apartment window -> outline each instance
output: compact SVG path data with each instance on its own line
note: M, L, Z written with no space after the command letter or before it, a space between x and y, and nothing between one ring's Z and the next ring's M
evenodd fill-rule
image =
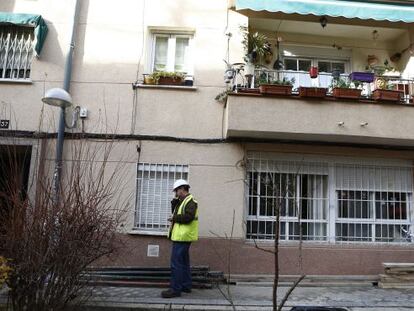
M411 166L397 166L342 163L333 158L328 158L323 163L319 162L280 160L278 156L259 153L249 153L248 171L246 235L247 239L262 240L273 240L275 235L276 210L280 211L280 241L298 240L302 236L302 240L319 241L327 241L341 243L363 242L390 243L409 243L414 241L410 235L414 230L412 201L413 181L413 171Z
M332 83L332 73L334 70L338 70L340 74L344 74L347 72L348 62L341 60L334 60L313 58L285 57L284 60L285 69L284 74L288 79L294 78L295 80L294 88L296 89L300 86L313 86L330 87ZM317 79L311 79L309 75L309 69L313 66L318 67L319 73Z
M32 27L1 25L0 28L0 80L25 80L30 78L31 66L34 50L34 32Z
M192 57L191 52L192 40L192 36L187 34L172 34L156 33L152 36L154 37L153 52L153 58L152 71L158 71L181 72L185 74L192 74Z
M162 233L168 231L169 222L166 220L171 213L171 207L170 202L173 197L173 191L172 193L173 184L176 179L188 179L188 166L184 165L138 163L137 168L136 210L135 217L135 228L149 232L157 232Z
M289 58L288 58L285 58L284 63L285 61L285 68L286 70L299 71L304 71L308 72L310 68L312 65L312 60L310 59Z
M311 66L315 66L319 68L319 72L324 73L331 73L335 70L337 70L341 73L346 73L346 61L322 60L315 59L297 58L285 58L284 61L285 66L285 70L297 71L301 71L308 72Z
M386 167L347 165L337 164L335 168L337 205L336 234L336 240L341 241L403 242L407 240L410 224L410 210L412 198L412 169L401 167Z
M262 160L260 165L269 169L256 171L253 165L248 173L249 179L249 189L248 196L249 206L247 220L247 239L274 239L275 222L278 210L280 214L280 240L298 240L302 236L303 240L327 240L328 190L327 166L318 164L287 162L277 162L270 160Z

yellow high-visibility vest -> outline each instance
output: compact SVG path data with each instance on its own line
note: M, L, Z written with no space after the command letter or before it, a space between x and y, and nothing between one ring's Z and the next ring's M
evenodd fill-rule
M183 242L190 242L198 240L198 208L197 208L194 220L187 224L174 223L172 230L171 239L172 241ZM192 200L197 203L194 199L192 195L188 195L181 203L177 211L177 215L182 215L185 208L188 203Z

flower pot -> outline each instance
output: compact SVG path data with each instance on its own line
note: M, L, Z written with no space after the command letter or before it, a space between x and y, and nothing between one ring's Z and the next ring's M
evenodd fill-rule
M158 81L158 84L161 85L181 85L183 81L182 82L182 78L178 77L174 78L175 77L160 77Z
M291 95L292 91L292 85L283 85L267 84L263 84L259 86L260 92L260 93L264 94L283 95Z
M318 67L313 66L309 69L309 74L311 79L312 78L313 79L318 77Z
M344 88L333 88L333 96L337 98L357 99L359 99L361 94L362 90L358 89Z
M155 82L153 78L149 75L148 74L144 74L144 84L145 84L149 85L148 84L152 85L156 83Z
M355 81L367 82L370 83L374 81L374 73L368 72L352 72L349 76L350 80Z
M313 87L299 87L299 96L302 97L325 98L324 97L326 96L327 88Z
M402 100L403 95L403 91L393 90L392 90L377 89L373 91L372 97L374 100L381 101L391 101L398 102Z
M259 94L260 92L259 88L240 88L236 91L239 93L255 94Z

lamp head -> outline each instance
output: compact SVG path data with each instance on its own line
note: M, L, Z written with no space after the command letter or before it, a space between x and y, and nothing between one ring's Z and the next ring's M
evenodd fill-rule
M71 106L72 104L72 99L69 93L63 89L59 88L53 88L46 91L45 95L42 99L43 102L49 105L65 108Z

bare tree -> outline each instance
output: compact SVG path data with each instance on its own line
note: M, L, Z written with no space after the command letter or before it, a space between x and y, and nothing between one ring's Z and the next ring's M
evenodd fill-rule
M53 161L48 159L48 151L52 150L45 139L41 139L41 151L34 156L36 169L32 173L31 179L27 186L28 192L23 185L20 163L16 157L16 144L12 140L7 149L8 154L7 175L3 180L5 184L0 189L0 254L8 258L12 271L7 282L10 289L9 293L12 311L29 310L62 310L70 303L76 303L82 301L78 297L88 282L83 273L87 267L101 257L113 253L120 244L118 230L128 207L129 195L123 193L123 161L110 161L110 155L116 141L110 138L100 141L90 141L81 137L76 138L67 142L69 158L63 162L64 177L61 182L57 202L53 190Z
M268 192L273 199L269 202L274 215L275 215L274 230L274 243L272 249L265 248L258 245L256 240L254 238L255 247L259 250L273 254L274 262L274 271L272 293L272 303L274 311L281 311L286 302L293 291L306 276L303 272L302 255L302 246L303 236L301 222L301 207L297 199L296 192L297 190L295 181L300 171L300 165L298 171L294 174L292 179L287 179L285 185L281 184L279 179L277 177L281 172L270 172L259 174L261 183L265 185L268 189L267 194ZM294 202L294 207L298 216L299 238L299 254L298 263L300 275L296 281L292 284L278 305L278 295L277 291L279 286L280 271L279 258L280 224L281 211L285 203L287 198Z

